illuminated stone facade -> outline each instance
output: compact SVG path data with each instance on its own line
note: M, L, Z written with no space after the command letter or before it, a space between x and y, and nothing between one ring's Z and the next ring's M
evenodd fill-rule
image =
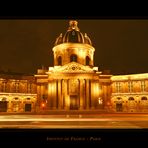
M18 74L10 74L6 73L4 74L0 74L0 112L15 112L19 113L28 112L35 112L36 108L37 97L36 90L36 85L34 76L25 76Z
M112 86L111 84L112 90L111 101L112 107L112 111L119 112L148 112L148 73L144 73L146 74L138 74L128 75L112 76L111 81L112 79Z
M49 68L48 70L44 69L38 69L37 74L33 76L4 74L0 74L0 112L14 112L21 113L34 112L38 113L43 111L48 113L52 111L70 111L76 110L77 112L82 111L88 111L129 112L148 112L148 73L144 74L123 75L115 76L111 75L107 72L98 71L98 67L94 67L94 54L95 50L90 39L86 33L84 34L80 32L77 21L70 21L68 29L65 34L60 34L56 41L54 46L52 50L54 58L54 66Z
M54 67L49 67L49 71L38 70L38 74L34 76L38 79L37 80L38 104L43 104L43 107L46 107L47 110L67 110L65 111L74 110L101 110L105 108L109 102L110 95L111 89L110 87L111 81L110 79L111 75L103 75L99 70L98 72L98 67L94 67L94 53L95 49L92 45L90 38L88 37L86 33L84 34L81 33L77 25L77 21L69 21L69 27L67 31L64 35L60 34L60 36L56 40L54 48L53 46L54 63Z

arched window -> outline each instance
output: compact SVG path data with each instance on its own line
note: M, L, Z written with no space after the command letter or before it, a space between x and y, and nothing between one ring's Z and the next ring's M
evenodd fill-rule
M131 96L128 100L130 101L134 100L133 96L132 98Z
M77 62L77 55L73 54L70 56L70 62Z
M18 100L17 96L16 98L13 99Z
M122 104L123 102L121 97L117 97L116 103L118 104Z
M58 65L62 65L62 57L60 55L58 58Z
M121 100L120 96L119 98L118 96L117 100Z
M86 56L86 65L90 65L90 60L89 56Z
M141 100L147 100L147 97L142 97Z

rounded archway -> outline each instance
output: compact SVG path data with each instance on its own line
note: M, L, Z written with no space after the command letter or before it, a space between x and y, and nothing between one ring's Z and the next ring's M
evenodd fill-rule
M77 62L77 55L76 54L72 54L70 57L70 62Z
M130 101L134 101L134 98L133 97L129 97L128 100Z
M19 97L14 97L12 101L11 100L13 112L19 112L21 101Z
M86 65L89 66L90 64L90 60L89 56L86 56Z
M62 64L62 57L60 55L58 58L58 66L61 66Z
M5 97L1 99L0 104L0 112L7 112L7 108L8 104L7 97L6 99Z
M133 112L137 111L137 102L136 102L134 97L129 97L128 100L128 110L129 112Z
M118 112L122 112L123 110L122 98L121 97L117 97L116 104L116 111Z
M142 101L147 100L148 100L147 97L142 97L141 99Z
M142 111L143 109L146 110L144 109L148 110L148 100L146 96L144 96L142 97L141 98L140 104L141 106Z

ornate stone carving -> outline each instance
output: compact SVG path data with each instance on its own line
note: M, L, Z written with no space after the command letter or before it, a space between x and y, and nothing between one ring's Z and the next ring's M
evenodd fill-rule
M69 73L93 73L94 72L93 69L87 66L82 66L84 65L74 62L70 62L72 63L69 63L61 67L54 67L53 72Z

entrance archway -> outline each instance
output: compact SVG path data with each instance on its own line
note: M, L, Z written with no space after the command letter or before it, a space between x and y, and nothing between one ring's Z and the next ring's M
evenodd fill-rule
M25 112L31 112L31 104L25 104Z
M76 95L70 95L70 110L78 110L79 107L78 102L78 96Z
M122 112L123 111L122 98L118 97L117 99L116 106L116 111L118 112Z
M0 101L0 112L7 112L7 107L8 101Z
M122 103L116 103L116 111L118 112L122 112L123 108Z

